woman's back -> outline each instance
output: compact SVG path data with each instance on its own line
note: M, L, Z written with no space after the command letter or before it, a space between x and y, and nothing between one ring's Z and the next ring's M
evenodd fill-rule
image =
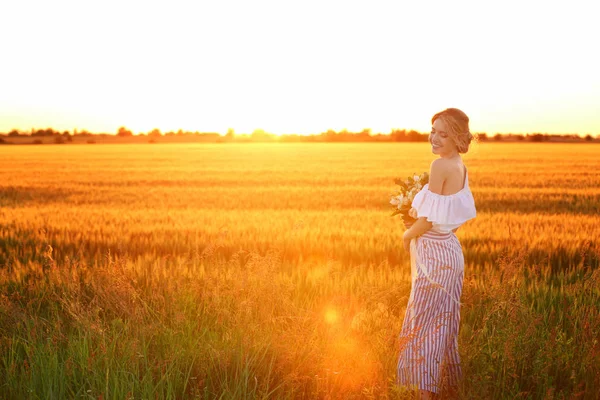
M457 159L443 159L441 158L434 161L434 163L440 163L439 168L434 168L438 171L443 173L443 181L440 195L453 195L458 193L466 187L467 183L467 171L466 167L459 156ZM436 191L434 187L431 191Z

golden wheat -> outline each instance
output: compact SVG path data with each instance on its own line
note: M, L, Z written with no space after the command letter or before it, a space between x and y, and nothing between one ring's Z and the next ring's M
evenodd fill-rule
M70 397L89 391L96 397L330 397L404 398L407 394L393 385L397 342L410 287L409 255L401 249L402 222L389 216L389 199L395 177L426 171L433 157L426 144L203 144L0 147L0 276L1 354L5 379L0 381L12 398L34 392L40 398L56 392ZM460 389L466 397L501 398L528 395L537 398L592 392L600 388L599 300L600 218L600 164L594 144L481 144L464 157L479 215L456 232L465 252L466 270L459 344L465 372L469 378Z

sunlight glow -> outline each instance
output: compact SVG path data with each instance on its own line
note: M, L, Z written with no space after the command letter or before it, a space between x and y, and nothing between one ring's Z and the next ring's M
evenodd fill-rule
M328 308L325 312L325 321L329 324L334 324L338 321L339 317L337 312L336 310L332 308Z
M259 128L274 134L317 134L329 129L389 133L392 127L428 131L432 114L450 106L461 108L470 116L472 132L600 134L600 76L596 71L596 18L590 2L556 3L508 0L500 7L477 1L372 2L312 1L293 3L272 1L170 2L168 6L147 2L109 0L98 3L61 0L11 2L3 6L3 15L11 16L0 25L0 35L12 38L3 45L5 60L0 67L0 132L51 127L61 130L83 129L114 134L122 124L137 133L157 129L224 133L231 127L238 133L250 133Z

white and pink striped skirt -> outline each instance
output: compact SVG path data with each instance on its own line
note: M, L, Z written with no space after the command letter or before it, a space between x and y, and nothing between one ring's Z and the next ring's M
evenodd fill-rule
M457 342L460 317L460 299L462 291L464 274L464 258L461 244L454 233L439 233L431 230L411 241L411 264L412 286L401 333L399 337L400 351L397 372L398 384L438 393L443 385L456 386L462 376Z

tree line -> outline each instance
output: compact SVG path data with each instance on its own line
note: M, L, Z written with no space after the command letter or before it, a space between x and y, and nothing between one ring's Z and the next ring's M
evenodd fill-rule
M192 132L183 130L163 132L156 128L149 131L136 134L124 126L120 126L115 134L100 133L100 134L91 133L86 130L60 131L51 128L39 129L32 129L28 132L21 131L14 129L6 134L0 133L0 143L10 143L2 137L7 139L21 137L53 137L55 143L65 143L72 142L75 137L113 136L122 137L148 137L150 142L156 142L160 137L181 136L192 136L199 140L206 142L427 142L429 133L422 133L415 130L397 129L392 129L390 133L372 133L370 129L364 129L358 132L353 132L346 130L336 131L331 129L321 133L309 135L291 134L276 135L258 128L249 134L243 133L238 135L231 127L225 135L213 132ZM577 141L599 141L589 134L583 137L576 134L561 134L533 133L529 134L497 133L491 136L484 132L474 133L480 141L521 141L526 142ZM88 140L88 143L93 143L93 140Z

